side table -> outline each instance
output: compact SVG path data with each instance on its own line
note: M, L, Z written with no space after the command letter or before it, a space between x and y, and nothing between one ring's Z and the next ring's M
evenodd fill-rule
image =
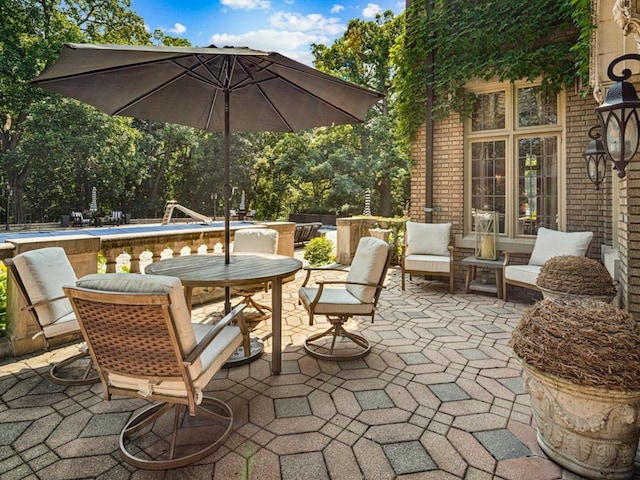
M498 298L502 298L502 273L504 262L502 259L493 260L481 259L474 256L470 256L462 259L462 264L467 267L465 286L465 293L469 293L472 290L491 293L495 293ZM494 270L495 276L495 285L481 282L480 280L476 280L477 268Z

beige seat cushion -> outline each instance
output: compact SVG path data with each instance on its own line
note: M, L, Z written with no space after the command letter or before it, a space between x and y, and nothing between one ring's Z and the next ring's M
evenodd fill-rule
M234 233L233 253L255 253L276 254L278 246L278 233L275 229L259 228L239 229Z
M338 314L367 315L372 313L373 307L372 303L364 304L357 298L344 288L324 288L320 299L314 309L314 314ZM308 306L316 297L319 289L316 287L302 287L299 291L299 300Z
M386 265L387 258L390 247L388 243L380 239L369 237L362 237L360 240L348 274L347 273L346 281L351 282L372 283L377 284L381 281L382 274ZM369 303L373 302L377 289L374 287L368 287L353 285L347 285L345 289L362 303Z
M542 265L548 260L553 257L563 255L585 256L593 237L593 232L561 232L541 227L537 231L537 236L532 254L529 260L529 265Z
M59 297L64 297L63 286L75 284L77 277L62 247L47 247L18 254L13 259L17 271L23 283L32 304L34 304ZM36 312L40 323L43 328L47 326L62 322L58 327L45 330L45 337L55 336L58 332L67 333L79 330L70 301L64 298L59 300L35 307Z
M407 221L405 235L406 250L405 255L419 254L424 255L449 255L448 248L450 244L450 235L452 224L448 223L435 224L431 223L420 223Z
M413 254L404 257L404 269L410 271L416 271L449 273L451 268L451 260L449 255L423 255Z
M505 267L504 272L505 279L535 286L538 274L540 273L542 267L538 265L510 265Z

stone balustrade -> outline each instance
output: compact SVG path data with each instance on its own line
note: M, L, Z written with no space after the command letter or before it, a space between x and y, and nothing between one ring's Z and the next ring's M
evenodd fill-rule
M133 273L143 272L144 261L156 261L167 256L185 254L187 249L190 254L223 252L224 232L221 227L203 227L195 229L174 228L166 226L161 229L140 229L140 232L112 233L114 229L105 229L105 235L94 234L88 235L79 230L70 236L69 231L59 235L36 236L27 238L9 239L4 243L0 243L0 259L9 258L26 251L53 246L59 246L64 248L78 277L97 272L99 252L106 258L106 272L116 272L119 260L128 257L129 271ZM7 337L1 341L10 342L10 348L0 346L0 356L7 352L16 356L42 350L44 345L41 338L31 339L38 330L30 314L26 311L12 281L8 280L7 288ZM278 253L282 255L293 256L294 252L293 240L295 224L291 222L265 222L260 224L279 231ZM230 234L232 242L235 231L240 227L232 225ZM64 338L55 343L64 343L72 338Z

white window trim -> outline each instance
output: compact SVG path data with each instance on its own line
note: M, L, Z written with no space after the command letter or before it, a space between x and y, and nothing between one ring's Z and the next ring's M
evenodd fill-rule
M530 235L517 235L517 226L514 221L515 216L513 196L517 194L517 186L514 180L517 154L517 138L535 136L556 136L558 140L557 176L558 180L558 229L564 230L566 223L566 128L565 114L566 96L564 90L559 93L557 99L557 124L515 128L517 88L538 86L541 82L520 82L508 83L496 81L485 82L479 81L475 81L467 83L467 91L480 94L505 91L505 128L478 132L472 131L470 116L464 120L464 218L465 243L473 235L471 213L472 207L471 146L472 142L480 139L485 140L494 140L505 139L507 156L511 160L506 162L505 169L505 178L511 179L506 186L505 225L505 233L500 235L500 242L508 245L521 240L534 242L535 236Z

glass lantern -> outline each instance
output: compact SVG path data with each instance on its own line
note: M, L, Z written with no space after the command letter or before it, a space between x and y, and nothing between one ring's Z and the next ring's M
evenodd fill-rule
M485 211L479 210L474 213L475 221L475 254L476 258L486 260L496 260L498 257L497 243L498 237L498 213L494 211Z

